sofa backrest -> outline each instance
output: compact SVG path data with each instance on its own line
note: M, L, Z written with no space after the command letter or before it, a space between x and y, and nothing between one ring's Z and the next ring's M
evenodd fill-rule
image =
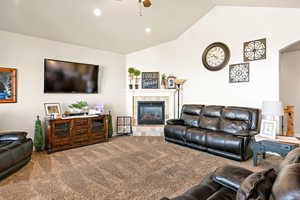
M228 107L216 105L210 105L206 106L198 104L187 104L182 107L181 118L185 123L185 125L193 127L198 127L209 130L216 131L220 130L221 131L229 133L234 133L238 131L245 130L254 130L254 131L258 129L258 124L260 113L259 109L250 108L244 107Z
M220 120L222 115L222 111L224 107L225 106L205 106L202 111L201 114L199 125L200 128L206 129L210 130L215 131L219 130Z
M181 113L181 119L184 120L185 125L193 127L199 127L199 125L200 115L202 111L203 105L191 104L187 105L183 105Z

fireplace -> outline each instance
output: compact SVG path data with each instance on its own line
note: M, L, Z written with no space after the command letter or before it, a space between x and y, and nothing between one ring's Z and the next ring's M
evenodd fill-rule
M165 122L165 102L163 101L138 101L138 124L143 125L163 125Z

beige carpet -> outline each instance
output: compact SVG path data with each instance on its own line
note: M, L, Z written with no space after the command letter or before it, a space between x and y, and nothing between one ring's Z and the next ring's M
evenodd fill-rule
M208 173L215 170L218 167L229 164L246 167L256 171L269 167L280 162L281 158L274 156L269 156L257 167L252 167L252 160L240 163L206 153L170 143L164 143L163 137L117 137L108 142L84 147L61 152L54 153L49 155L44 153L34 153L31 162L16 173L1 182L0 183L0 200L17 200L21 199L32 200L85 200L89 199L106 200L157 200L164 196L172 197L180 194L192 186L196 184Z

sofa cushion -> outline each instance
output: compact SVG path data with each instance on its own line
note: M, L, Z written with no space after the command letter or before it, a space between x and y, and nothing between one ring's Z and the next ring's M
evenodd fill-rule
M226 107L229 109L233 109L237 110L246 111L250 113L251 118L250 122L249 126L250 124L250 129L252 130L256 130L258 128L258 124L260 115L260 110L258 109L253 108L241 107L235 107L231 106L233 107Z
M232 135L227 133L221 132L208 131L206 135L207 145L208 148L215 149L219 150L236 154L241 154L242 149L243 139Z
M230 133L232 134L236 133L240 131L248 130L249 129L249 125L248 123L244 121L232 120L225 119L221 119L220 122L220 130L226 133Z
M201 116L200 118L199 127L205 129L209 130L216 131L219 129L219 123L220 119L217 117L213 117Z
M186 130L187 128L186 126L178 125L167 125L164 127L164 131L165 137L175 139L182 141L185 141Z
M14 158L11 153L12 152L7 149L1 148L0 151L0 172L1 172L7 169L12 166L15 162Z
M184 124L187 126L194 127L199 127L199 122L200 116L196 115L192 115L183 113L181 117L182 120L184 120Z
M249 176L244 180L239 189L237 193L237 200L269 200L269 199L271 192L272 186L277 176L275 170L271 168L271 169L261 171L261 172L254 173Z
M186 135L186 141L192 143L197 144L203 146L207 145L206 144L206 132L208 131L197 128L189 128L188 130L187 128Z
M225 107L223 106L205 106L202 111L201 114L201 115L211 117L221 117L222 109Z
M251 116L249 111L245 110L229 108L224 108L222 114L223 118L229 119L231 120L248 121L248 123L251 119Z
M200 105L186 104L187 105L183 105L182 110L182 114L198 115L198 117L201 113L203 106L204 105Z

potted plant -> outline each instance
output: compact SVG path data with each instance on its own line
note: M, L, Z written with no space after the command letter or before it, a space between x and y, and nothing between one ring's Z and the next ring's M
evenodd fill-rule
M164 89L166 89L167 83L167 78L166 74L162 74L161 77L161 85L162 85Z
M134 75L135 69L133 68L128 68L129 78L130 84L129 85L129 89L133 89L132 80L134 79Z
M134 73L135 81L135 89L138 89L139 87L138 82L139 84L139 77L141 73L141 71L140 71L136 69L135 69Z
M71 110L72 113L85 113L87 111L88 107L88 106L87 102L83 101L79 101L75 103L68 106Z

